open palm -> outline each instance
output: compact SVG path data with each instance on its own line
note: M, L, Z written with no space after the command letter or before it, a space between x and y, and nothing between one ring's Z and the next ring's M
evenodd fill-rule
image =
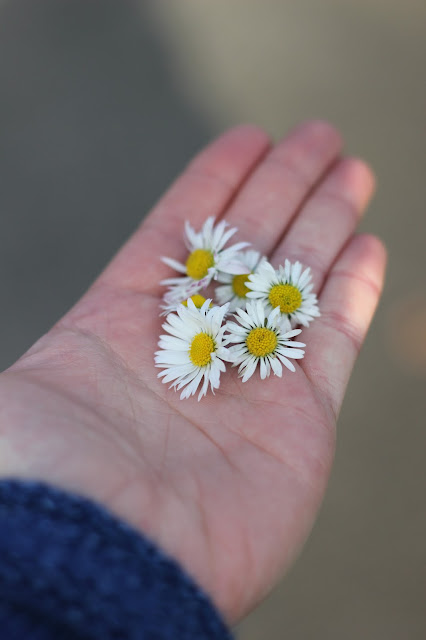
M332 460L335 423L351 369L374 311L381 289L385 259L382 245L375 237L352 235L373 188L373 180L367 167L358 160L340 157L340 139L334 129L321 122L310 122L294 130L289 137L272 148L264 133L253 127L239 127L222 136L194 160L78 304L0 378L0 473L41 479L94 498L144 532L178 560L208 592L229 621L237 620L265 595L297 552L309 531L323 495ZM195 397L184 401L159 380L152 361L162 324L159 316L160 280L173 274L159 259L163 255L185 260L181 237L185 218L198 229L208 216L224 217L239 229L238 240L249 240L277 266L287 257L311 267L322 315L299 337L307 344L305 359L296 364L296 370L261 382L257 373L244 385L233 369L223 376L219 392L198 402Z

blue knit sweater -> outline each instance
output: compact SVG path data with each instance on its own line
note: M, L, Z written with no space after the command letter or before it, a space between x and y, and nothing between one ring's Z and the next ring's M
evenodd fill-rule
M88 500L39 483L9 480L0 482L0 639L5 640L122 640L127 639L172 640L228 640L232 637L208 599L172 559L168 558L149 541L96 504Z

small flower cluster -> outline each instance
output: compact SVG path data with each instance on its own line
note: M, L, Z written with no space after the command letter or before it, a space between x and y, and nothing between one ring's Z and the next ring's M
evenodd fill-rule
M186 221L184 238L188 253L185 264L163 256L163 261L183 275L162 281L168 288L162 302L162 315L168 315L162 329L168 334L160 336L159 349L155 355L156 366L162 369L158 376L177 390L181 390L181 399L195 394L201 385L197 400L206 395L209 385L213 393L220 386L220 374L225 371L225 361L237 366L242 382L246 382L254 373L259 363L261 380L267 378L272 372L281 378L283 370L282 365L294 372L295 368L291 360L303 358L305 344L292 339L301 333L298 325L308 326L312 320L320 315L309 268L304 268L299 262L291 263L286 259L284 265L275 270L265 257L253 249L247 249L250 243L240 242L224 248L237 230L223 221L216 224L213 217L209 217L198 234ZM233 313L234 320L228 319L228 314ZM212 287L215 280L220 286Z

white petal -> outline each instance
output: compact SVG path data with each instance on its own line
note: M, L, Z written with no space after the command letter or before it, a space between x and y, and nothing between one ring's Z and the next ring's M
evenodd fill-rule
M304 356L304 350L300 349L294 348L279 347L276 351L276 353L292 359L302 359Z
M205 248L211 247L213 238L213 230L215 219L213 216L209 216L205 222L201 231L203 238L203 243Z
M246 349L232 347L229 349L230 353L230 361L233 363L238 363L238 364L244 361L248 356L247 350Z
M295 336L300 334L303 331L300 329L293 329L295 330L290 330L285 333L282 334L282 338L287 340Z
M290 371L295 372L295 368L292 362L282 355L280 354L277 356L280 360Z
M177 285L179 286L183 286L194 281L187 277L173 277L175 278L170 278L164 279L160 281L160 284L166 286L173 286Z
M305 288L311 277L310 268L308 268L304 270L299 279L299 286L301 289Z
M251 329L252 328L256 325L256 323L249 311L250 307L248 307L246 312L245 310L239 309L237 310L238 318L240 322L243 326L247 326Z
M222 369L214 362L213 362L210 369L209 378L212 388L216 388L215 389L219 388L220 384L220 375L221 371L225 371ZM218 360L217 362L222 362ZM221 363L222 365L223 367L223 363Z
M283 341L281 344L285 346L289 346L297 348L304 348L306 345L307 344L295 341Z
M242 379L243 384L245 382L252 376L255 371L257 363L257 360L253 357L248 363L243 376Z
M161 349L172 350L174 349L178 351L187 351L189 347L188 342L179 338L174 337L170 336L165 336L162 338L160 338L158 345Z
M222 357L217 357L213 359L212 360L212 367L214 366L215 369L218 369L219 372L223 372L226 370L226 366L221 358Z
M268 360L270 360L270 364L275 375L279 376L277 377L282 377L282 366L278 358L276 357L272 357Z
M198 401L200 401L202 397L206 395L208 389L209 381L209 377L204 371L204 379L202 387L198 396Z
M214 243L214 250L221 251L226 244L233 235L237 232L237 228L230 228L225 231L227 225L223 222L224 226L222 231L221 229L220 232L215 234ZM217 228L219 229L220 224Z
M234 275L243 275L247 273L247 268L245 264L239 260L237 256L233 256L228 259L222 258L217 266L219 271L222 272Z
M264 306L260 300L256 305L256 312L258 320L260 326L264 326L265 315Z
M222 285L224 286L220 286L216 287L215 292L215 296L219 303L222 304L226 302L230 302L233 298L235 295L231 286L227 285Z
M183 264L171 258L165 257L161 257L161 260L166 264L176 270L182 273L186 274L186 266Z
M155 362L158 363L170 365L180 364L184 364L188 363L188 357L187 353L180 351L167 351L159 351L155 357Z
M189 222L185 221L184 227L185 239L185 243L188 248L191 252L195 249L200 247L199 238L199 234L197 234Z
M220 242L220 241L224 234L227 226L228 226L226 222L222 220L216 226L212 231L212 235L211 248L215 251L217 251L219 247L218 246Z
M183 390L180 397L181 399L186 398L191 396L195 393L202 378L203 374L203 370L201 369L200 369L195 377Z
M255 270L261 260L261 254L257 251L253 249L248 249L250 250L245 251L242 258L245 265L247 265L248 273Z
M193 366L192 370L187 373L186 375L182 376L176 381L175 385L177 390L179 390L185 386L186 386L197 376L199 372L199 368L194 365Z
M220 254L227 257L233 255L231 254L238 255L241 250L246 248L246 247L250 246L250 242L239 242L225 249Z
M224 272L220 271L220 268L218 271L217 278L218 282L225 284L232 285L233 278L233 274L228 274Z
M285 279L288 283L291 279L291 264L289 260L287 259L286 258L284 268L284 273Z
M281 313L279 305L278 307L276 307L269 313L268 318L268 325L275 326L278 324L277 321L280 317ZM290 329L290 325L288 325L289 327Z
M191 364L183 366L177 366L163 371L158 374L158 377L164 377L163 382L165 383L175 379L182 378L180 377L188 375L194 370L194 366L191 362Z
M297 286L302 270L302 266L300 262L297 261L293 266L292 272L291 277L293 285Z
M247 298L252 299L265 299L265 293L262 291L251 290L246 293ZM249 284L250 283L246 283L247 288Z
M226 324L226 330L232 333L243 336L247 335L247 330L243 328L239 325L232 321L228 321Z

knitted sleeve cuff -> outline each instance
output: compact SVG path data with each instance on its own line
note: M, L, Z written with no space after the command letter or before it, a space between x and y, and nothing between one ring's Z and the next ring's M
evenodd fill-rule
M54 638L115 639L229 640L231 636L209 600L175 562L129 526L89 500L37 482L8 480L0 482L0 625L8 640L34 638L42 640Z

